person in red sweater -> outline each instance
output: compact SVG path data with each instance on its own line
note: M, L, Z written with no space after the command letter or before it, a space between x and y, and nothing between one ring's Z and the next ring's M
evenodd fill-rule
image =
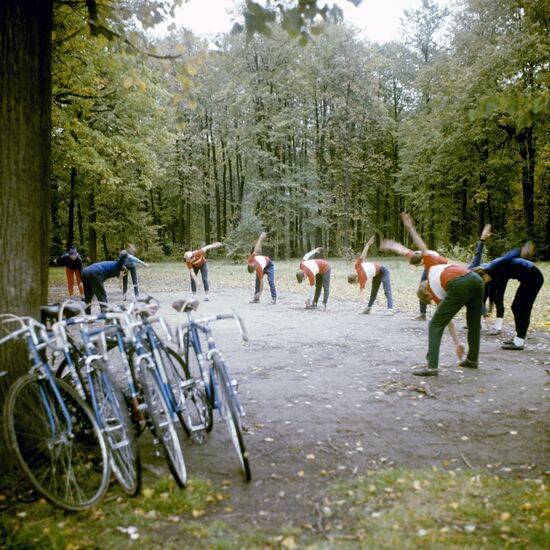
M251 303L258 303L264 287L264 275L267 275L271 294L271 304L275 306L277 299L277 294L274 275L275 269L274 262L267 256L261 255L261 251L262 245L268 235L262 231L247 261L247 269L249 273L256 273L255 286L255 293Z
M195 297L197 290L198 274L200 270L205 294L204 301L209 301L209 296L208 267L205 254L208 250L222 247L224 245L218 241L193 251L187 251L183 256L189 271L192 293Z
M323 306L326 310L330 291L330 279L331 267L330 263L322 259L310 259L315 255L321 252L322 248L318 247L309 252L303 257L296 275L298 283L302 283L306 275L310 285L308 298L305 303L306 309L313 309L317 308L319 297L323 289Z
M393 308L393 301L389 270L384 265L377 263L365 262L370 246L375 242L373 236L366 244L360 256L355 263L355 273L348 274L348 282L351 284L359 283L360 288L359 293L361 304L361 313L369 314L377 296L381 283L387 300L387 308L386 315L391 315L394 313ZM365 297L365 287L369 277L371 280L371 292L368 304L366 304Z
M480 344L480 335L482 308L484 293L484 284L480 276L464 265L445 262L441 259L430 254L424 242L416 231L412 218L408 213L402 213L402 221L409 232L416 247L421 251L423 263L427 274L427 280L421 283L418 290L418 298L426 303L433 301L437 304L437 308L429 324L429 332L428 363L427 368L416 370L412 374L419 376L436 376L438 372L439 353L441 340L445 327L449 326L451 332L456 332L451 322L460 309L465 306L466 310L468 350L466 358L459 363L459 367L470 368L477 368Z

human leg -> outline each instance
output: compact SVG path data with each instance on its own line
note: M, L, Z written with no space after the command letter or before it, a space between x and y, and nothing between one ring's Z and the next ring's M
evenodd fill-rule
M423 302L419 300L419 310L420 314L419 319L425 319L426 317L427 309L427 305ZM425 270L423 270L421 275L420 282L420 283L424 282L427 278L427 275Z
M209 290L208 275L208 270L207 263L205 263L198 269L200 269L203 286L205 293L206 294L207 294Z
M86 306L86 313L91 313L91 304L93 297L93 290L91 282L85 271L83 271L82 277L84 292L84 299Z
M370 310L376 299L382 280L381 274L379 274L374 277L373 276L371 287L371 292L368 304L368 309Z
M122 277L122 287L123 299L126 299L128 284L128 274L126 271Z
M271 261L268 265L264 270L264 273L267 274L270 290L272 301L275 302L277 298L277 294L276 290L274 273L275 269L274 263Z
M389 270L384 266L382 266L380 274L381 276L384 293L386 297L388 310L393 310L393 300L390 276Z
M527 271L527 276L521 281L516 293L514 300L511 307L514 316L516 328L516 336L524 341L530 322L530 317L535 300L544 282L544 278L538 267L534 266Z
M77 283L79 290L80 298L82 298L84 294L83 283L82 285L81 279L81 275L79 270L77 270L73 273L75 273Z
M441 338L446 327L463 305L465 304L466 300L463 277L458 277L447 284L447 293L445 297L438 306L429 324L428 369L437 369L438 367Z
M326 309L330 292L330 284L331 270L329 269L328 271L323 274L322 284L323 288L323 303Z
M468 342L468 347L467 360L477 365L480 345L480 321L482 313L483 305L484 288L483 281L476 273L471 272L461 278L465 279L465 293L468 292L468 299L466 303L466 317L468 332L467 336Z
M66 267L66 274L68 286L69 295L72 299L73 296L74 288L74 271L68 267Z
M131 275L132 279L134 294L137 299L139 295L138 283L138 279L137 270L136 266L132 266L128 268L128 269ZM127 281L127 276L126 279Z
M190 275L190 280L192 293L195 294L197 290L196 281L195 283L195 278ZM194 267L192 268L195 275L195 276L198 274L199 268Z
M315 276L315 292L313 300L313 305L316 307L323 287L323 275L319 273L318 272Z

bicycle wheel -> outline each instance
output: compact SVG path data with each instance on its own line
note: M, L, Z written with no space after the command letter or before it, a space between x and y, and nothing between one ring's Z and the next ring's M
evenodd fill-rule
M173 349L161 345L158 349L165 368L166 375L179 409L178 416L186 433L194 442L203 443L206 439L206 432L212 425L212 412L209 406L204 384L201 378L195 379L190 376L186 363Z
M91 365L89 380L91 385L90 394L92 407L97 417L110 451L111 463L111 469L125 493L131 496L137 495L141 489L142 477L141 461L133 428L122 392L113 380L105 365L99 361L94 361Z
M218 397L220 405L220 413L227 426L230 437L238 456L242 472L246 481L251 481L251 471L247 453L241 431L241 419L235 394L223 363L215 356L213 357L214 367L214 375L216 379L216 386L219 393Z
M169 405L166 401L156 372L156 368L152 360L142 359L139 365L139 378L147 407L148 416L153 433L161 444L166 459L170 470L177 484L182 488L186 486L187 480L187 472L184 460L181 443L174 424L173 414Z
M68 415L68 419L50 383L35 374L20 377L9 391L5 405L4 426L6 441L12 450L19 465L34 488L52 504L69 511L80 511L97 503L107 489L110 476L108 449L99 427L91 411L73 388L62 380L55 381Z
M202 381L201 387L206 405L207 409L206 424L206 432L210 432L213 428L214 414L213 416L214 402L214 394L211 390L210 382L207 379L209 373L203 373L195 348L189 340L190 336L190 332L186 332L184 336L185 357L184 361L187 367L187 371L190 377L198 381ZM201 345L206 345L206 342L201 342Z

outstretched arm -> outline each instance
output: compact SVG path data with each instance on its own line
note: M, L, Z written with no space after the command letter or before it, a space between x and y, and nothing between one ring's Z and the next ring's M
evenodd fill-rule
M403 223L409 232L414 243L417 248L423 253L427 251L428 249L426 245L417 232L414 226L414 223L412 218L408 213L404 212L401 215Z
M215 242L210 244L209 244L201 248L202 251L205 252L211 249L214 249L219 248L224 246L223 243L219 242Z
M308 260L314 255L322 250L322 247L317 247L304 255L303 260Z
M266 232L262 232L259 237L254 247L253 252L254 254L258 254L261 252L261 248L263 243L267 236Z
M366 244L361 254L360 259L363 261L366 257L368 253L368 251L370 247L374 242L374 236L372 236Z
M401 244L396 241L388 239L383 239L380 244L380 249L383 250L391 251L397 254L405 256L410 256L413 252L413 251Z

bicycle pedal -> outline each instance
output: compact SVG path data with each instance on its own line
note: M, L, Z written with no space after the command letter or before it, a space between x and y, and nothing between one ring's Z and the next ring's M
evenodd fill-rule
M180 386L182 389L186 389L195 386L196 383L194 379L190 379L180 382Z
M230 382L232 388L235 393L238 393L239 385L237 380L236 379L232 379Z
M198 424L191 427L190 430L191 433L196 432L203 431L207 428L206 427L203 423L199 424Z

